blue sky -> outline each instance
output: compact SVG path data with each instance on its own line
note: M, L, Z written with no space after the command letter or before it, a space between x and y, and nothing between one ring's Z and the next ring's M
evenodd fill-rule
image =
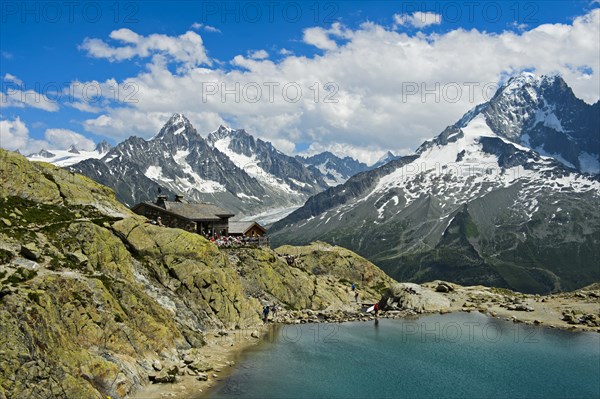
M598 99L598 58L596 30L598 1L582 1L412 2L407 1L267 2L80 2L73 9L61 2L2 2L0 33L0 74L2 78L1 145L10 149L37 150L40 146L55 147L71 141L84 146L106 138L114 144L132 134L150 138L172 112L184 112L203 135L217 128L220 122L243 128L274 143L285 152L332 150L371 161L388 148L401 153L415 148L424 139L433 136L484 97L455 102L428 100L411 102L398 100L409 83L431 87L477 82L483 85L522 70L562 74L578 96L591 103ZM304 89L300 101L265 101L264 90L260 102L219 99L217 94L202 98L203 83L211 81L233 89L238 82L244 88L265 87L265 82L296 83ZM326 83L334 82L336 104L322 103ZM523 60L519 53L534 53L539 46L548 48L540 57ZM88 95L100 87L101 96L80 98L80 86L88 88ZM476 54L478 46L491 51L498 60ZM314 96L316 83L320 102L305 99ZM47 99L39 98L28 90L45 94ZM65 140L55 140L62 131ZM374 119L358 115L363 111ZM570 37L563 43L556 38ZM49 141L48 130L55 132ZM371 128L379 133L374 139Z

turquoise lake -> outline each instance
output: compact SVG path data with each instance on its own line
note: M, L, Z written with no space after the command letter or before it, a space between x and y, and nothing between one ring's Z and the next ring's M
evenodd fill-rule
M213 398L515 398L600 398L600 334L564 331L512 323L475 313L455 313L400 320L383 319L378 322L356 322L337 324L308 324L274 327L264 343L247 351L239 361L234 370L208 397Z

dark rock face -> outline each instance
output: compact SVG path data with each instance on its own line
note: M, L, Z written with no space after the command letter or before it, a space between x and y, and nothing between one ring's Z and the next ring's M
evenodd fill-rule
M328 187L319 173L314 173L308 169L297 159L286 155L274 148L271 143L255 138L243 129L235 130L221 126L217 131L210 134L207 141L214 147L222 149L226 143L226 149L234 153L243 155L248 159L243 165L239 165L243 170L251 175L260 170L264 171L266 180L271 179L272 184L283 183L304 194L313 195Z
M598 104L591 106L576 98L560 77L536 77L526 74L508 81L489 102L476 107L436 137L427 141L412 155L392 161L377 169L357 174L341 185L329 189L309 199L304 206L272 226L270 233L272 243L304 243L319 240L347 247L368 258L398 280L421 282L439 279L470 285L480 284L511 288L522 292L543 293L579 288L600 279L597 261L600 257L600 180L597 175L581 174L593 170L591 159L598 154Z

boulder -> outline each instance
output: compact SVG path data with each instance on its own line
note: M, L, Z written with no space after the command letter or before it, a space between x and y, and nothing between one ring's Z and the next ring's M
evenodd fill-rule
M207 381L208 379L208 374L204 373L198 373L198 375L196 379L200 381Z
M154 362L152 364L153 369L157 371L160 371L164 368L159 360L154 360Z
M444 296L427 288L421 286L417 284L409 283L398 283L391 286L384 294L379 302L381 310L390 310L405 309L414 311L418 313L431 312L438 312L450 309L450 300Z
M202 360L197 360L192 363L188 365L188 368L194 371L199 372L203 372L212 370L213 368L211 365L206 362Z
M156 383L172 383L176 382L177 378L176 374L169 374L167 370L163 370L158 374L154 377L153 382Z
M447 293L452 292L454 289L454 287L449 283L442 281L440 281L437 286L435 290L437 291L435 292Z
M521 303L513 305L507 307L508 310L521 311L526 311L530 312L535 310L531 307L525 304L519 304Z
M436 288L436 292L446 293L450 292L450 290L448 286L443 284L439 284Z
M71 252L67 254L68 259L69 259L79 265L83 266L87 265L88 261L89 261L88 257L79 250L73 252Z
M30 260L36 261L40 260L41 256L42 256L40 251L37 247L35 243L31 242L23 245L22 244L20 252L22 256Z

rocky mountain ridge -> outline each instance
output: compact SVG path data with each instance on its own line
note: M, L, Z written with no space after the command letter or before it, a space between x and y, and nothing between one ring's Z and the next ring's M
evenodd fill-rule
M28 156L29 160L49 162L87 176L115 190L118 199L130 206L143 201L153 200L159 192L168 195L183 194L190 200L219 203L232 210L241 217L267 212L274 209L288 208L302 205L306 199L332 185L341 183L355 173L364 170L366 166L348 157L341 159L329 153L324 154L328 159L324 165L317 167L310 163L317 158L307 159L285 155L270 143L255 138L244 130L221 126L204 139L195 129L187 118L180 114L174 114L158 133L149 140L131 137L114 147L105 142L99 143L93 152L74 149L52 152L44 150Z
M369 169L367 165L352 158L347 156L342 158L328 151L310 156L296 156L296 158L310 169L316 173L320 173L325 181L330 186L335 186L343 183L356 174ZM375 164L375 167L380 166Z

